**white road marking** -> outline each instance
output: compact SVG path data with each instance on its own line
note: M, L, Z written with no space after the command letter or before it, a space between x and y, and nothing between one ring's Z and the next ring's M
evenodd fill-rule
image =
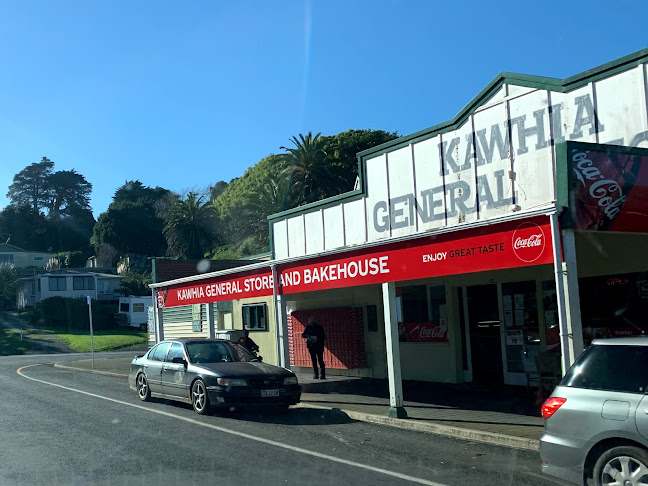
M20 367L16 372L22 377L37 382L69 391L135 408L152 413L179 420L218 431L224 433L240 437L280 448L342 464L359 468L428 486L448 486L443 484L391 471L320 453L275 441L228 429L193 419L158 410L151 409L142 405L134 404L112 398L49 382L28 376L22 373L23 369L35 366L39 366L42 364L34 364Z

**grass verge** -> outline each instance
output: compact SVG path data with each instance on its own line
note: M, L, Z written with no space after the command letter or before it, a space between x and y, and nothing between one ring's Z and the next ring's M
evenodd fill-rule
M4 356L24 354L31 349L27 340L21 341L19 332L1 327L0 328L0 356Z
M94 331L94 351L109 351L118 349L123 347L147 343L148 336L146 332L133 330L126 330L116 329L116 330ZM53 328L52 333L76 352L91 352L91 347L90 335L88 331L60 331Z

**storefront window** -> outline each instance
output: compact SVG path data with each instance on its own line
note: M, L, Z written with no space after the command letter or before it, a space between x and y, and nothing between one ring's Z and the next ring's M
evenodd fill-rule
M266 306L265 302L260 304L243 305L242 310L244 329L249 330L264 331L268 330L266 318Z
M399 341L404 342L447 342L447 324L445 290L445 286L430 286L421 285L397 288L397 314L399 322Z
M507 372L530 372L540 348L540 340L538 320L538 313L535 281L518 282L502 284L502 288L507 366Z
M592 340L598 338L630 336L648 332L645 317L648 313L648 272L621 274L579 279L579 289L584 345L588 346Z
M542 288L543 306L546 340L546 351L561 353L560 344L559 321L557 297L555 286L555 281L542 281Z

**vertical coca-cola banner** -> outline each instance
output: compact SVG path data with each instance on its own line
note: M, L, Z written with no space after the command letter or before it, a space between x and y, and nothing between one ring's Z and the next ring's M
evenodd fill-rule
M562 156L559 148L558 166L567 169L568 205L570 210L564 213L562 221L563 227L586 231L644 232L648 232L648 150L635 148L575 142L567 142L562 148Z

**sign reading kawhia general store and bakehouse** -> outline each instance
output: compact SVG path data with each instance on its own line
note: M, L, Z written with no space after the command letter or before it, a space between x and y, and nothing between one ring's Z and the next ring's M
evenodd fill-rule
M317 259L304 264L287 264L279 266L277 291L282 294L288 294L430 277L551 263L552 257L550 238L550 228L545 218L536 218L527 221L502 223L490 227L467 230L461 240L456 240L454 235L441 235L421 241L412 241L389 245L376 250L359 251L336 258ZM272 295L274 286L272 273L265 269L256 274L231 278L219 277L170 286L162 291L158 291L158 307L169 307Z

